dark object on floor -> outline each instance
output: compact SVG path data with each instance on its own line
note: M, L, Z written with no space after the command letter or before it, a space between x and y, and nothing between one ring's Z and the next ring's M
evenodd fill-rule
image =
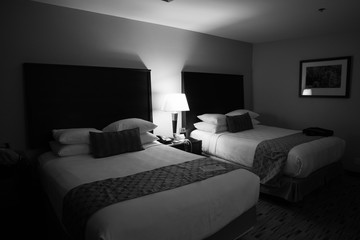
M309 136L324 136L326 137L331 136L335 133L331 130L325 129L324 128L314 127L308 127L310 128L303 129L303 133Z

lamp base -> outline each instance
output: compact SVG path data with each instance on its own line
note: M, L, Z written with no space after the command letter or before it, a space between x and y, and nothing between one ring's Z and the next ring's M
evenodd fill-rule
M172 113L172 121L173 135L175 135L177 131L176 132L177 126L178 113L176 112L174 113Z

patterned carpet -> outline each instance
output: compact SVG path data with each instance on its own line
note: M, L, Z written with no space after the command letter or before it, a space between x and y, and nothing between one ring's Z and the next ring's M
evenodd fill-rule
M260 195L260 199L257 208L257 223L253 229L240 239L243 240L329 240L360 240L360 175L346 172L341 176L333 180L329 184L313 193L307 197L300 203L290 203L268 196Z

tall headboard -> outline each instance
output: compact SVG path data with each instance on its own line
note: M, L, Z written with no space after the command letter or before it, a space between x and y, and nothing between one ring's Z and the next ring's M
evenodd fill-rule
M34 63L23 63L23 71L25 92L27 127L27 134L28 146L32 148L36 148L48 146L48 142L51 138L51 129L90 127L101 129L110 123L120 119L135 117L147 120L152 121L151 85L150 70L146 69L136 69L90 66L66 65Z
M182 112L182 117L183 127L186 127L188 133L194 129L193 123L200 121L196 116L206 113L220 113L224 114L236 109L240 109L244 107L244 99L243 76L241 75L213 73L191 72L186 72L182 72L182 92L186 94L190 110L187 112Z

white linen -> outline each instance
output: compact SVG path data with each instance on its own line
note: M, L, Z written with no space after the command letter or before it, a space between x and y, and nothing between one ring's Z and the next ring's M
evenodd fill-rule
M90 154L91 151L90 146L89 144L62 144L57 141L50 141L49 144L51 151L57 155L62 157L74 155L89 154Z
M205 122L200 122L194 123L194 127L199 130L212 133L218 133L222 132L227 131L227 125L217 125Z
M284 136L300 132L301 131L262 125L254 125L254 129L244 131L235 133L225 132L216 134L195 130L191 132L191 137L197 139L202 140L202 149L204 153L241 164L247 167L251 168L253 163L254 154L257 146L261 141ZM314 171L324 166L339 160L343 156L345 148L345 141L339 137L332 136L301 144L290 150L284 170L285 174L292 177L304 178Z
M259 192L259 179L255 174L243 169L234 171L201 181L177 188L114 204L98 211L89 219L86 229L86 240L102 240L129 239L134 240L152 239L157 240L166 239L183 240L202 239L211 235L252 207L257 203ZM57 214L61 220L62 204L62 199L69 190L81 184L108 178L125 176L160 167L200 158L201 156L179 150L159 143L147 145L145 150L141 151L122 154L105 158L94 159L89 155L72 156L60 158L49 152L42 155L39 160L45 188Z
M101 132L100 130L93 128L70 128L66 129L53 129L52 132L54 140L62 144L88 144L90 143L89 136L89 132Z
M216 125L219 125L226 126L226 116L223 114L212 114L208 113L206 114L198 115L197 117L202 121L208 123Z
M157 125L152 122L139 118L129 118L125 119L122 119L109 124L104 128L103 129L104 132L107 132L120 131L135 128L139 128L140 133L143 133L151 131L158 127L157 126Z

